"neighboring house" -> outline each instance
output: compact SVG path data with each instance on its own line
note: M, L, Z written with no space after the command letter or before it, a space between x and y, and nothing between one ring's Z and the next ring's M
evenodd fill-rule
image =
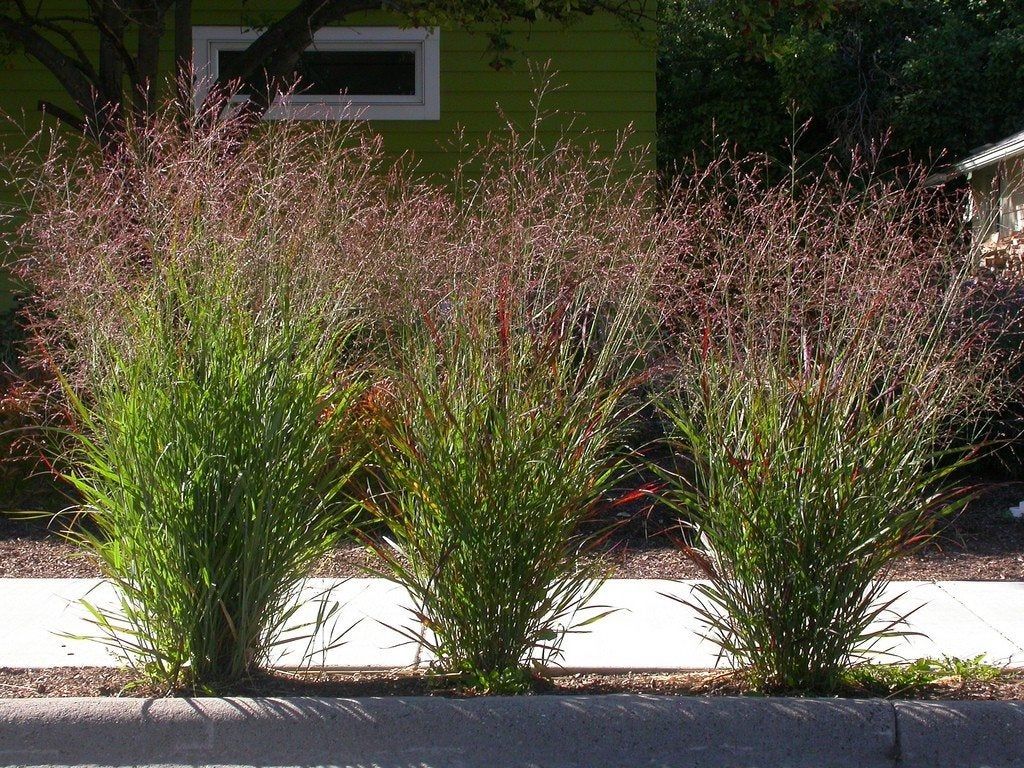
M968 176L970 186L970 218L975 242L998 259L1007 255L1024 256L1024 130L998 142L982 147L955 165L955 170Z
M460 143L454 140L456 128L463 130L463 142L471 144L512 120L526 127L533 118L532 100L539 67L550 67L554 89L544 100L542 109L561 113L544 126L552 136L566 126L573 132L589 131L609 147L617 132L633 126L632 146L654 145L656 44L653 33L640 33L611 14L597 13L566 27L543 23L511 29L512 65L494 69L485 27L476 33L461 29L405 29L384 12L354 14L345 25L320 30L301 65L307 92L270 114L271 118L348 119L356 115L369 120L382 135L388 152L414 152L428 171L445 171L454 164ZM196 72L202 77L216 74L219 63L256 37L248 25L254 17L254 4L269 10L289 8L289 0L264 0L246 5L248 16L238 12L239 3L197 3L193 13ZM71 104L49 72L25 54L15 52L0 67L0 110L38 121L37 103L42 99L70 109ZM87 0L69 0L67 7L80 6L84 14ZM171 71L169 59L161 71Z

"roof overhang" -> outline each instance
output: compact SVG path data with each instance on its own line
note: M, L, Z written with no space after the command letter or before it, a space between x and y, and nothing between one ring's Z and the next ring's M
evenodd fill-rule
M959 172L964 173L995 164L1006 158L1020 154L1024 154L1024 130L1008 137L1003 140L985 147L955 164L954 168Z

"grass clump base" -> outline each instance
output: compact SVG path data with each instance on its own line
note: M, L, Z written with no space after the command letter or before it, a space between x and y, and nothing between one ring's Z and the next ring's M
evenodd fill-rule
M263 670L221 691L221 695L250 696L335 696L349 698L376 696L429 696L466 697L478 695L477 691L463 687L437 685L436 679L410 672L334 673L312 670L297 672ZM671 673L571 674L536 680L532 688L534 695L574 695L633 694L679 696L760 696L742 671L705 671ZM43 669L0 669L0 688L7 697L117 696L147 697L167 695L167 689L148 683L138 684L130 669L76 667ZM837 695L844 697L891 696L907 699L946 700L1018 700L1024 697L1024 672L986 667L992 675L939 676L929 683L917 686L887 685L870 689L853 679L843 686ZM862 669L867 673L880 671L884 675L905 665L865 665ZM170 691L170 695L191 696L211 695L206 691L185 688ZM956 664L970 660L945 660Z

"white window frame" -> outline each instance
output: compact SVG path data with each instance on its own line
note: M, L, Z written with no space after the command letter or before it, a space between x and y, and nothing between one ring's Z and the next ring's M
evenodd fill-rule
M310 50L410 50L416 54L416 93L412 95L345 95L329 96L298 93L278 99L264 117L273 120L439 120L440 114L439 28L361 27L327 27L316 31ZM193 30L193 64L196 81L196 103L201 105L210 87L217 79L218 52L222 50L243 50L260 36L262 30L220 26L195 26Z

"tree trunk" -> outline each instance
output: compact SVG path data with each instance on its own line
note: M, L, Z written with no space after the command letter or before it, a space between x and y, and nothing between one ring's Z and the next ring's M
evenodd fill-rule
M175 81L177 89L177 97L181 106L191 103L194 84L193 59L192 6L192 0L176 0L174 10L174 37Z
M108 143L105 138L115 133L124 116L121 112L124 96L127 51L124 44L125 16L116 0L104 0L97 14L97 19L100 30L98 63L99 67L99 95L102 103L97 105L96 113L92 118L96 123L95 129L102 145Z
M137 79L135 86L134 102L137 114L141 116L150 114L156 105L156 92L159 69L160 44L164 31L164 17L167 10L155 1L139 10L138 52L136 57Z

